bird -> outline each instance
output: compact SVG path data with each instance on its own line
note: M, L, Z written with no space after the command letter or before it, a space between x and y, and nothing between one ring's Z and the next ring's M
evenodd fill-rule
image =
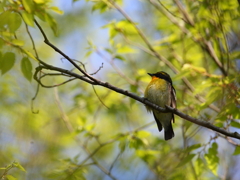
M145 98L151 102L163 108L165 108L166 105L172 107L172 108L176 108L176 92L174 87L172 81L171 77L167 73L163 71L160 71L156 73L148 73L152 78L152 79L146 88L144 95L144 99ZM174 136L174 132L172 126L172 122L174 122L174 114L171 112L167 113L163 113L146 105L146 108L148 112L153 112L153 115L155 120L158 127L159 132L161 132L163 127L164 129L164 139L167 140L172 139Z

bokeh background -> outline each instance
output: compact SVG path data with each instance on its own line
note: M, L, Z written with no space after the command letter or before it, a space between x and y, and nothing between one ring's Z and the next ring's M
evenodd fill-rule
M239 140L231 138L187 121L176 116L174 126L175 138L167 142L163 140L164 132L158 132L153 116L147 113L143 104L105 88L91 85L79 80L74 81L52 88L40 88L34 79L27 79L21 66L22 58L27 56L19 48L23 48L34 54L29 34L24 23L25 19L21 19L21 26L13 32L9 31L10 21L0 23L1 31L1 59L8 52L15 53L15 63L8 72L3 73L3 64L6 60L0 60L2 71L0 79L0 175L1 179L107 179L134 179L138 180L151 179L208 179L239 180ZM58 0L54 1L33 1L36 7L41 6L56 21L57 29L54 34L49 22L40 20L35 11L28 11L36 18L51 42L71 58L79 62L83 63L88 73L95 73L93 77L141 96L150 79L146 72L165 71L171 75L177 94L178 109L185 113L230 131L240 133L239 112L239 78L239 3L234 0L224 1L192 0L154 1L150 0L112 1L71 1ZM26 23L32 36L40 59L49 64L79 73L69 62L43 42L43 37L36 25L32 26ZM1 14L6 11L23 14L29 1L1 1ZM65 81L69 77L57 76L45 76L43 83L50 86ZM29 58L33 70L27 70L33 74L39 62ZM213 51L226 71L226 75L215 62ZM24 43L15 47L12 39L19 39ZM124 12L132 21L126 20L120 10ZM213 49L209 52L208 42ZM142 34L134 28L138 26ZM5 37L5 32L13 33ZM186 86L186 79L191 84ZM145 37L150 45L146 45ZM199 101L199 95L204 99Z

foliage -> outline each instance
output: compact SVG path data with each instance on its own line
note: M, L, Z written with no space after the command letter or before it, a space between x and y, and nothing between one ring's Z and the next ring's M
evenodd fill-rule
M239 173L233 170L239 166L240 141L176 117L174 126L175 138L167 142L162 139L163 133L158 133L153 117L145 111L144 105L106 88L95 86L60 73L44 68L39 75L34 71L42 62L66 69L70 72L82 74L64 58L43 43L45 38L36 23L38 23L51 43L71 58L77 65L96 78L141 96L150 78L147 73L163 70L171 75L177 94L177 108L188 115L208 122L230 132L240 132L240 95L239 30L239 5L237 0L200 0L196 1L162 0L137 1L105 0L72 1L69 10L66 1L62 1L63 5L47 0L1 0L0 5L0 100L0 138L1 142L0 179L73 179L230 179L239 178ZM39 77L46 88L41 87L32 77Z

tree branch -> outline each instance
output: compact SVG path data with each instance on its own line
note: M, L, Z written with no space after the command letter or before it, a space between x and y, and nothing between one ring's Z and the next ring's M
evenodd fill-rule
M129 97L138 101L159 111L164 113L171 112L175 114L184 119L196 124L212 130L222 134L226 136L232 137L238 139L240 139L240 134L236 132L229 132L225 130L215 126L207 121L203 121L199 119L192 117L178 110L168 106L165 108L160 107L144 98L137 95L126 90L117 87L112 85L107 82L104 82L94 78L88 74L82 69L71 59L64 53L52 44L50 43L42 29L35 19L35 22L44 36L44 42L51 47L60 54L72 63L80 72L84 74L83 76L80 75L72 72L68 70L52 66L44 62L39 59L39 61L42 65L38 66L35 71L34 78L40 85L44 87L44 86L40 80L37 75L42 69L46 69L55 71L63 73L71 76L86 82L93 85L98 85L114 91L118 93Z

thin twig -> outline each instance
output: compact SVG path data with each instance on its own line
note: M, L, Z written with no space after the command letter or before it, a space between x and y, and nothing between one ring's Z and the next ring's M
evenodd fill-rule
M106 107L108 109L110 108L106 105L105 104L99 96L96 91L95 87L92 85L92 87L94 91L95 94L104 107Z

